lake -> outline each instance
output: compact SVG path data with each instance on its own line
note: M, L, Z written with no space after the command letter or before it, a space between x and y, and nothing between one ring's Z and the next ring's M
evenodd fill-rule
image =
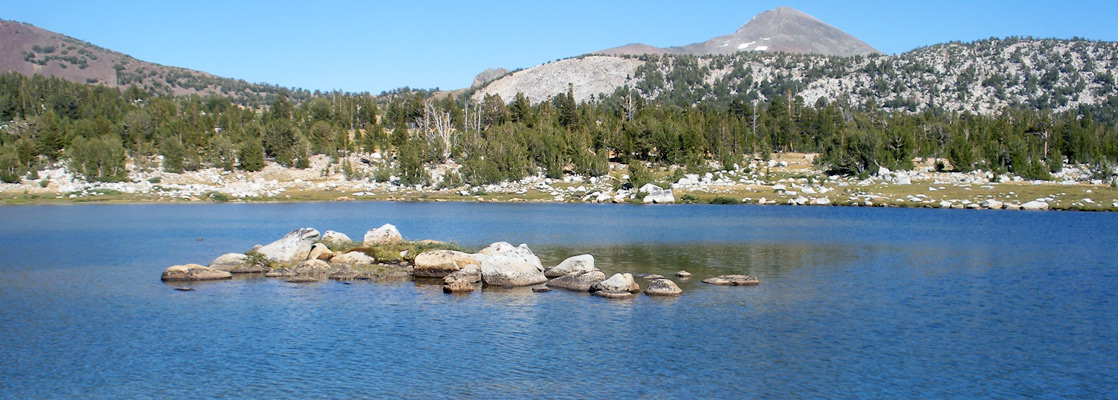
M704 398L1112 398L1118 389L1118 214L825 207L674 205L359 203L8 206L0 208L0 398ZM576 254L592 253L607 276L616 272L672 274L684 268L696 276L679 282L685 293L679 298L612 300L572 292L495 289L461 295L444 295L440 286L414 283L326 282L304 285L262 278L188 284L196 290L184 293L158 280L164 267L190 262L205 264L222 253L246 251L301 227L340 231L356 239L384 223L396 224L406 238L447 240L476 249L497 241L528 244L548 267ZM735 273L756 274L762 283L755 287L717 287L698 283L706 277Z

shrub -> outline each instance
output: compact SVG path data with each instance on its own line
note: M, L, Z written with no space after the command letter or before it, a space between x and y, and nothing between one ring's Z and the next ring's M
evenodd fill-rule
M737 204L741 202L733 197L725 196L718 196L711 200L709 204Z
M634 160L635 161L629 163L629 181L635 189L639 189L646 184L652 181L652 171L645 166L643 162Z
M216 202L227 202L231 200L231 198L228 194L221 192L209 192L208 197L212 200Z

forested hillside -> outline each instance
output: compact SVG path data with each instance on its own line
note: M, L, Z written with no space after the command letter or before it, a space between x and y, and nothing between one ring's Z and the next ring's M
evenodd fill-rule
M1112 102L1057 111L1047 108L1007 107L1001 113L984 115L938 107L909 109L885 108L870 100L864 104L823 100L807 103L794 94L795 79L772 81L785 88L756 97L738 92L690 100L673 95L678 77L664 78L673 84L652 101L625 89L591 102L575 102L572 87L563 95L532 105L523 95L507 100L488 95L482 102L467 102L468 96L435 98L430 92L402 90L381 96L342 94L316 97L298 104L283 96L265 109L244 108L221 96L156 96L135 86L123 91L98 85L82 85L55 78L7 73L0 78L0 177L10 183L33 174L44 165L62 161L89 180L126 180L126 161L133 160L133 168L162 168L171 172L211 167L257 171L266 160L297 168L306 167L310 154L379 153L394 156L394 161L368 179L383 180L395 175L402 184L460 185L499 182L541 173L554 178L570 172L593 176L608 173L610 161L628 164L636 182L650 165L680 165L693 172L744 165L743 160L785 151L820 152L819 165L836 174L869 174L881 167L908 169L916 156L942 158L942 168L964 171L982 169L1042 180L1066 162L1089 164L1099 179L1110 179L1118 154ZM441 177L442 182L430 182L425 167L452 160L462 167ZM1077 82L1061 75L1059 82Z

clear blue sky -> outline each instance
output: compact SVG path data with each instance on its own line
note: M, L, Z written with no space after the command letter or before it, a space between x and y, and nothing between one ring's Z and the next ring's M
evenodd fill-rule
M1118 0L1082 1L841 1L827 0L745 1L572 0L564 1L446 1L423 0L371 1L176 1L144 0L94 1L0 0L0 18L29 23L148 61L206 71L220 76L308 89L378 92L400 87L453 89L468 86L476 74L489 67L525 68L553 60L635 42L661 46L684 45L731 33L761 11L781 6L794 7L859 38L888 54L902 53L917 47L955 40L969 41L991 37L1022 36L1118 40Z

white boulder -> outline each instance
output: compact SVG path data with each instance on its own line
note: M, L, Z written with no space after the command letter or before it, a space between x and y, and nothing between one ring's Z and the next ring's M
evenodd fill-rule
M559 277L570 274L588 272L598 270L595 266L595 261L593 255L587 254L570 257L566 259L556 266L545 271L545 275L549 278Z
M286 263L305 260L310 251L312 246L320 237L319 232L312 228L300 228L289 233L282 238L260 248L255 251L271 261Z
M480 261L481 267L482 280L486 285L505 286L529 286L546 282L547 278L544 274L544 269L538 257L524 244L515 247L506 242L496 242L483 249L473 256Z
M402 236L394 225L390 224L385 224L378 228L367 231L363 238L363 244L366 246L374 246L380 244L389 244L399 242L403 240Z

